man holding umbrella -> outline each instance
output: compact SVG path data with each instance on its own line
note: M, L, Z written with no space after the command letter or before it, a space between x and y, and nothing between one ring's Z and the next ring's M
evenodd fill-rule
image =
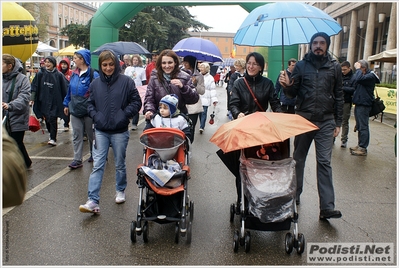
M279 80L284 89L284 93L287 97L296 98L296 113L307 119L319 127L319 130L306 133L296 136L294 143L294 150L293 157L296 162L297 194L297 204L299 205L299 198L303 188L303 180L305 163L309 148L314 139L315 144L317 165L317 178L320 207L320 211L319 218L324 220L331 218L340 218L342 215L340 211L335 209L335 199L332 174L331 159L333 143L334 137L338 136L342 122L343 102L342 79L341 67L339 63L331 57L328 51L330 43L330 38L325 32L318 32L311 37L310 44L310 51L305 55L304 59L298 62L293 70L291 80L285 71L280 75Z

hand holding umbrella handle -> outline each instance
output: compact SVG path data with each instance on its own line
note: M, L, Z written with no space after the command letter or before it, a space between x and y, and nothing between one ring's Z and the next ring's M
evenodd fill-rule
M290 81L288 76L285 70L284 71L280 71L279 82L284 88L291 86L293 84L293 80L291 81Z

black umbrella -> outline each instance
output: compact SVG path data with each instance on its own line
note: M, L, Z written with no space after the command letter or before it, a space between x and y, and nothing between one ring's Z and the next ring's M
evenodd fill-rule
M119 41L117 42L113 42L104 44L91 53L94 55L98 55L104 50L113 50L116 54L120 55L131 54L151 54L149 51L139 44L135 42L131 42Z

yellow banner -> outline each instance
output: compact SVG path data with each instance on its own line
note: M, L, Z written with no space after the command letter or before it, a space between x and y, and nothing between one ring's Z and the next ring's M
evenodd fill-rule
M397 114L397 89L393 89L384 87L376 87L374 92L375 96L379 96L384 102L386 109L385 107L384 113Z

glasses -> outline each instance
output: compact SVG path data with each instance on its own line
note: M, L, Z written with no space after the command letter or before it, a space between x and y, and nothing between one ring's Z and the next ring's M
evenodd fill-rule
M250 67L256 67L261 66L259 64L255 63L247 63L246 65Z

